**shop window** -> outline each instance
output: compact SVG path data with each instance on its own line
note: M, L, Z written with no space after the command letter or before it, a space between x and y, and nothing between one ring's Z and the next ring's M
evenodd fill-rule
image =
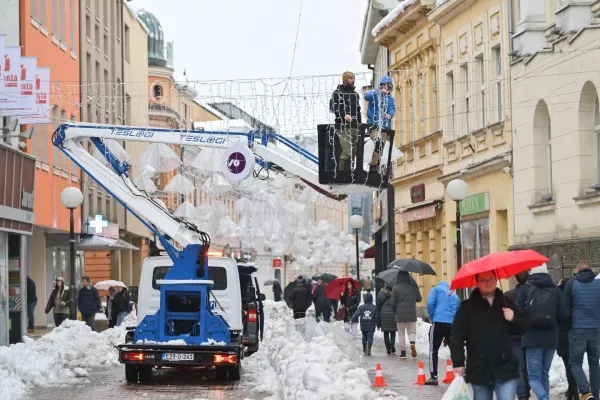
M461 238L463 255L462 256L462 261L463 265L489 254L490 250L489 218L483 218L479 219L461 222L461 226L462 234Z

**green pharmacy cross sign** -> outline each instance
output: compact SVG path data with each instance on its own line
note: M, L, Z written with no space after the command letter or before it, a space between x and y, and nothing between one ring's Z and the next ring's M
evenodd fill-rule
M469 215L484 212L489 210L489 192L484 192L469 196L460 202L460 212L461 216Z

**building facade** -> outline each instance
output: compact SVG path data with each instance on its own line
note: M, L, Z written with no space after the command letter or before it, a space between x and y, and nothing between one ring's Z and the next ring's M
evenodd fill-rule
M439 74L438 62L439 58L440 30L436 24L428 19L427 15L435 6L434 1L420 0L407 7L393 19L387 16L387 25L381 28L375 37L376 43L386 47L391 55L389 70L395 84L396 115L393 124L396 133L395 144L404 154L394 165L394 178L392 182L395 194L395 208L394 221L396 228L396 253L398 258L417 258L432 265L438 276L421 276L415 277L420 286L424 299L440 279L445 279L448 271L444 262L444 186L439 180L443 173L444 164L443 149L443 134L441 122L441 101L438 90Z
M511 78L513 98L514 158L515 243L512 249L532 248L552 259L551 273L556 280L572 276L579 259L588 259L596 270L600 267L600 229L597 216L600 209L600 116L598 94L600 83L597 71L597 42L600 35L597 16L600 6L596 3L541 2L521 0L512 19L517 28L514 38L515 58L511 68Z
M462 260L463 264L493 252L506 251L513 240L514 227L511 166L512 161L511 104L509 58L509 9L507 0L497 0L482 2L470 0L449 0L436 7L427 17L440 28L439 86L441 95L441 125L443 132L443 175L437 179L446 186L453 179L460 178L468 184L470 196L461 202ZM456 204L446 193L444 247L446 252L447 278L451 281L456 271Z
M31 268L30 275L36 284L38 304L35 310L35 326L53 326L53 318L44 313L44 306L52 291L55 279L60 276L70 283L68 250L69 212L60 202L60 193L68 186L79 186L81 181L81 171L51 143L52 134L61 122L79 121L80 77L79 63L81 59L79 27L79 2L73 0L60 2L36 1L22 1L20 3L20 43L23 48L23 55L37 57L37 64L51 67L51 82L50 99L52 124L34 125L34 130L26 150L37 159L35 173L35 193L42 194L34 197L35 221L30 247L36 250L31 253ZM81 225L80 212L75 210L75 231L79 234ZM75 267L78 276L81 271L81 261L78 256Z

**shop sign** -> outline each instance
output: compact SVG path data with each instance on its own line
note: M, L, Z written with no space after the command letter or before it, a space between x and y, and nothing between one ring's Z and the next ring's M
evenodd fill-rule
M108 221L104 219L102 215L97 215L93 217L89 215L86 224L85 230L88 235L96 235L114 239L119 239L119 225Z
M279 258L277 258L272 260L272 264L273 268L278 268L282 267L282 260Z
M410 188L411 201L414 205L414 203L419 203L425 201L425 184L420 184L414 186Z
M431 218L436 216L436 204L432 204L430 205L409 210L402 213L402 218L404 223L411 222Z
M0 145L0 230L4 229L31 235L35 221L34 209L35 158L26 154L12 149L12 148Z
M469 196L460 202L460 210L461 216L464 216L489 211L489 192L484 192Z

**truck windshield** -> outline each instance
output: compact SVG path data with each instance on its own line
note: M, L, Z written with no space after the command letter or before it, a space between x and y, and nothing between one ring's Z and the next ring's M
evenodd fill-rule
M225 268L221 267L209 266L209 280L214 280L214 285L212 290L227 290L227 272ZM158 291L159 287L155 281L163 279L171 267L169 266L160 266L154 268L153 272L152 281L152 288Z

